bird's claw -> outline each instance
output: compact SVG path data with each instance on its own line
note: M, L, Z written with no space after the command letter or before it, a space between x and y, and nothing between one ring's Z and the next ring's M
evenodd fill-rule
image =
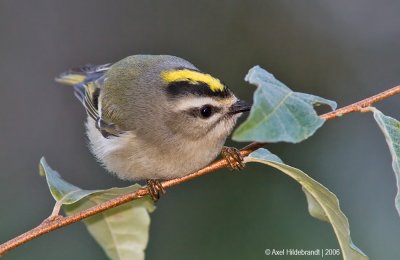
M160 181L161 180L153 179L148 179L146 182L148 187L149 193L153 201L155 202L159 199L161 194L165 194L165 190Z
M231 170L242 170L245 166L244 159L239 150L233 147L223 147L221 151L221 155L228 163Z

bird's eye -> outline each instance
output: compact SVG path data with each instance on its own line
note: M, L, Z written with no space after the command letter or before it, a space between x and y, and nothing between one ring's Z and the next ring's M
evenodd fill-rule
M213 111L212 106L208 105L205 105L200 108L200 113L203 118L209 118L213 113Z

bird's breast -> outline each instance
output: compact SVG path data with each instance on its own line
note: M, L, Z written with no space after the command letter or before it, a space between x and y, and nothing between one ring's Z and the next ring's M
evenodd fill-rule
M213 160L220 152L225 139L210 140L206 138L202 140L181 142L170 138L156 142L150 142L146 141L133 132L126 132L116 137L104 138L99 131L95 128L94 121L89 118L86 125L91 151L107 170L113 173L122 179L131 180L158 179L170 179L187 175L205 166Z

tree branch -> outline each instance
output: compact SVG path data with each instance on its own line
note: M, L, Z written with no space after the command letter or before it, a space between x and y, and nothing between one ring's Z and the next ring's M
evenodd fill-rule
M363 109L370 106L375 103L382 100L392 96L400 93L400 85L399 85L370 97L344 107L328 113L321 115L321 118L327 120L342 116L343 115L354 112L363 112Z
M134 192L123 195L70 216L59 216L47 219L38 226L0 245L0 256L13 249L37 237L62 227L66 226L104 211L136 199L142 198L144 196L149 195L149 191L146 186ZM363 112L365 108L379 101L400 93L400 85L355 103L328 113L321 115L321 118L328 120L353 112ZM161 183L164 188L168 188L201 176L219 169L229 166L226 160L218 160L196 172L183 177L164 181ZM242 156L247 156L252 152L265 145L265 143L251 143L251 144L243 148L240 152Z

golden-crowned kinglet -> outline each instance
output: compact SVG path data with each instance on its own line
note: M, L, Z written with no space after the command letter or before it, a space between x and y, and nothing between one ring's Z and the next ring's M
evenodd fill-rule
M148 179L169 179L183 176L202 168L216 158L241 113L251 108L238 99L220 80L202 72L186 60L177 57L165 55L133 55L113 64L99 65L90 65L68 71L59 76L56 81L74 86L75 94L85 107L88 115L86 126L91 151L106 169L123 179L133 180Z

